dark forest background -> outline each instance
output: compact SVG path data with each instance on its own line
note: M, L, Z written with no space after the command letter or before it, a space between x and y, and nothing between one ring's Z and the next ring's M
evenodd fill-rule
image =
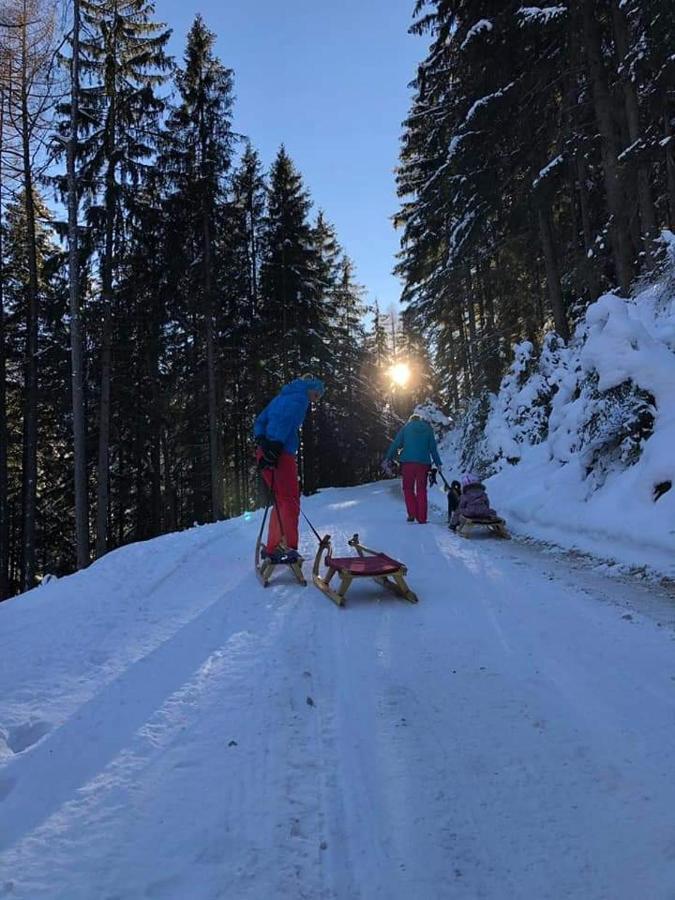
M252 418L285 382L309 370L326 381L328 390L305 424L300 463L305 493L327 484L348 485L373 478L396 421L395 402L386 372L393 350L408 355L407 339L394 316L366 307L363 290L327 216L313 207L308 189L284 146L267 172L250 141L235 131L233 103L234 75L214 53L215 37L200 16L194 20L181 61L166 56L169 33L146 0L84 0L57 10L49 0L14 0L2 4L0 36L0 199L2 207L0 297L0 598L30 587L46 573L64 575L121 544L242 513L259 502L251 436Z
M61 8L48 0L2 0L0 15L0 599L32 586L47 573L66 574L124 543L238 514L258 504L258 491L250 438L253 417L285 381L309 370L327 381L328 392L305 423L300 463L304 492L373 479L400 415L431 394L454 415L475 397L498 386L515 342L526 337L538 347L551 329L566 342L587 305L608 289L627 293L656 274L664 257L660 233L675 220L675 5L669 0L580 0L537 8L510 2L417 1L411 11L423 58L412 86L412 104L403 131L398 179L403 315L366 307L364 291L326 212L314 210L308 188L284 145L266 172L250 139L237 133L233 72L214 54L215 37L201 18L194 20L181 60L167 57L169 32L147 0L73 0ZM399 358L413 365L412 389L404 396L393 394L388 367Z
M588 305L602 293L617 288L625 296L658 273L666 253L660 232L675 225L675 4L668 0L578 0L533 6L505 0L420 0L414 4L414 30L429 46L413 83L414 97L404 130L398 186L402 203L397 220L404 236L398 270L404 284L407 324L423 334L433 353L434 376L445 403L454 410L466 399L497 388L515 343L526 338L539 348L545 333L553 330L566 342Z

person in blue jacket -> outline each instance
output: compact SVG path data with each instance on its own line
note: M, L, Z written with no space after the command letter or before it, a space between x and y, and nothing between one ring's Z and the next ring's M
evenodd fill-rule
M413 414L406 425L400 430L392 442L385 456L384 464L386 469L400 451L399 461L401 466L402 486L406 505L408 521L425 524L427 520L427 479L432 460L441 472L442 465L433 431L430 425L417 414Z
M298 526L300 510L300 497L296 456L299 446L299 429L303 422L310 404L319 400L325 389L324 382L310 375L305 375L284 386L281 391L258 415L254 424L254 435L256 443L256 457L264 479L276 499L270 521L265 553L272 561L291 562L298 559Z

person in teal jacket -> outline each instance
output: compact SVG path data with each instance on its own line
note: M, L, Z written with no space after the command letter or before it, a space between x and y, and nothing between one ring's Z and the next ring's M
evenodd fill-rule
M402 485L407 511L407 521L425 524L427 520L427 479L432 460L440 471L442 464L438 451L435 436L430 425L418 415L413 414L406 425L400 430L392 442L385 456L384 463L386 469L398 453L401 467Z

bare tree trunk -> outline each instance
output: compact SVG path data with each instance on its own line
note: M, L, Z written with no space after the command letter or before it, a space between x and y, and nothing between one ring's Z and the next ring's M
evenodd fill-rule
M103 317L101 364L101 391L99 405L99 424L97 488L96 557L106 554L108 548L109 490L109 469L112 359L113 308L113 262L115 206L114 162L108 164L106 179L106 211L104 252L102 268L102 289ZM112 116L112 135L115 131L113 111Z
M538 206L538 214L539 230L544 256L550 303L556 331L566 342L569 338L569 327L564 307L552 224L550 207L545 199L540 199Z
M635 144L641 137L639 105L637 91L626 69L626 59L629 47L628 24L624 11L619 7L618 0L612 0L612 14L616 47L623 70L622 78L627 125L631 144ZM636 163L637 194L640 212L641 228L641 235L648 261L652 261L655 247L654 242L657 236L657 223L648 168L643 158Z
M248 206L250 234L247 243L247 253L249 256L249 290L251 321L257 311L258 301L258 282L257 259L256 222L254 204L254 186L252 185L248 195Z
M161 312L157 300L154 305L149 365L149 370L151 382L152 404L150 415L151 447L150 451L151 471L151 504L150 525L152 536L161 534L162 528L161 447L162 411L162 394L160 380L160 344Z
M288 382L289 378L288 349L288 337L287 333L288 329L287 294L286 251L286 244L283 240L281 250L282 262L281 279L282 301L282 366L283 380L284 384Z
M586 184L587 173L585 160L581 154L576 159L577 179L583 238L586 255L586 265L588 273L588 284L591 300L597 299L601 292L600 280L595 262L595 258L588 192Z
M462 347L464 358L464 383L460 389L460 393L465 396L470 396L474 393L475 381L473 367L473 362L470 343L467 336L464 305L460 308L460 334Z
M208 407L210 462L211 517L215 521L223 518L223 475L221 462L218 405L217 399L218 395L216 369L214 306L213 301L213 289L211 225L208 210L203 212L203 240L205 312L205 325Z
M453 407L455 411L459 409L459 394L458 377L456 355L454 335L454 330L450 322L447 326L450 331L450 336L447 347L449 353L450 373L450 388Z
M3 207L4 172L2 167L4 147L3 143L5 124L5 97L4 90L0 89L0 601L10 595L9 572L9 549L10 531L9 527L8 466L8 441L6 383L6 348L4 306L4 265L3 224L1 218Z
M78 217L78 197L76 167L76 149L78 133L80 5L79 0L73 0L70 130L67 155L69 276L71 379L73 420L74 460L74 479L77 569L85 568L89 562L89 533L87 480L85 404L83 354L80 311Z
M663 118L665 138L666 138L665 147L668 192L669 206L669 228L675 228L675 131L672 127L669 107L667 98L664 91L664 109Z
M24 2L22 33L21 100L21 126L24 202L26 221L26 248L29 276L26 303L26 332L24 374L24 419L22 489L23 511L23 553L21 583L23 591L33 587L36 573L36 551L35 546L37 494L38 387L38 296L39 292L34 191L33 182L31 135L32 125L29 109L27 26L27 10Z
M601 147L606 198L610 217L610 236L617 277L622 291L627 294L634 276L633 257L625 207L625 194L618 154L611 95L609 91L602 53L601 38L595 16L595 5L593 0L582 0L583 36L591 82L595 114L601 137Z

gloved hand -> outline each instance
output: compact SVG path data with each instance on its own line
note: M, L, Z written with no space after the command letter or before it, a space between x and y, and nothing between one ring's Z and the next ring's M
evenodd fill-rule
M394 469L394 465L392 461L388 459L384 459L382 462L381 467L385 475L390 476L395 475Z
M258 446L262 452L262 456L258 464L259 468L275 468L283 451L283 444L278 441L271 441L265 437L261 437L258 442Z

